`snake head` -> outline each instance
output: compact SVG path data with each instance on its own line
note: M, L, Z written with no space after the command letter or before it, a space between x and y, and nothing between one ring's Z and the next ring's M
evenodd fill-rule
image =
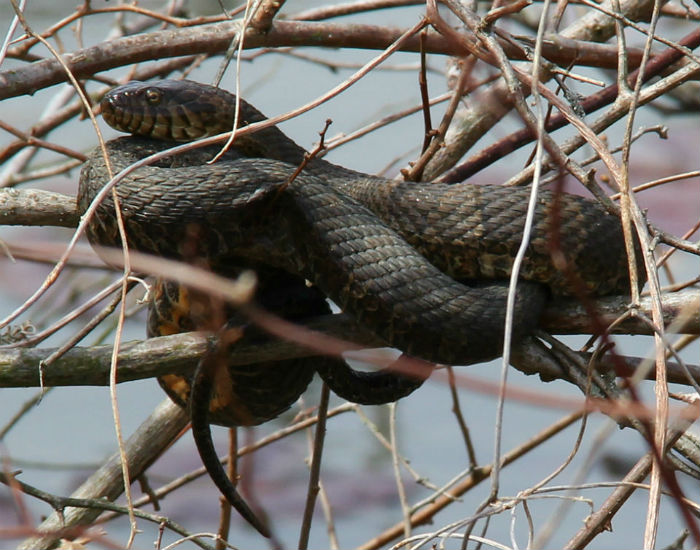
M189 141L230 131L233 127L234 112L231 106L235 100L235 96L219 88L185 80L164 80L153 82L133 81L113 89L105 95L101 103L102 114L104 119L109 125L118 130L140 136L173 141ZM248 118L261 119L265 118L242 100L240 121L242 126L253 121Z
M232 131L237 105L239 110L238 127L266 120L265 116L249 103L222 89L188 80L163 80L152 82L133 81L113 89L104 96L101 105L103 119L115 129L143 137L170 141L187 142ZM269 158L297 164L303 160L305 151L275 127L268 127L251 134L237 136L233 146L239 153L252 158Z

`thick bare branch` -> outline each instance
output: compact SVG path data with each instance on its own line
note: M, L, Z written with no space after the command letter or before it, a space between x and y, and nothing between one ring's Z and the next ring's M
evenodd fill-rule
M118 381L123 382L168 374L192 373L198 359L209 349L206 336L200 333L185 333L123 344L119 357ZM46 386L83 385L107 385L112 347L105 346L76 347L44 369L43 378ZM53 349L15 349L0 349L0 387L23 387L40 386L40 362L52 353ZM249 344L244 341L235 347L230 358L231 364L241 365L274 360L308 356L315 354L301 345L285 341ZM700 334L700 290L687 290L664 296L664 309L669 326L679 319L682 332ZM385 344L358 326L346 315L328 315L307 323L306 328L369 347L379 347ZM543 328L554 333L587 333L590 329L585 311L575 302L553 304L546 312L543 319ZM609 297L596 301L602 319L610 323L627 311L627 303L622 297ZM649 326L633 316L616 326L616 332L649 334ZM549 366L537 362L536 354L530 356L530 367L518 365L521 370L536 373L540 368L544 377L556 375ZM650 304L648 299L642 301L639 311L649 316ZM675 380L683 384L686 380L684 374L679 370ZM527 358L526 350L520 350L519 355ZM631 358L631 365L639 361Z
M240 21L226 21L211 24L153 32L116 39L64 55L63 60L76 78L87 78L105 70L145 61L200 54L220 54L225 52L240 29ZM249 27L244 42L244 49L267 47L293 47L304 46L334 48L356 48L378 50L386 49L404 33L405 29L375 25L298 21L275 21L265 34ZM55 59L47 59L14 69L0 72L0 100L30 93L66 81L64 70ZM565 44L549 42L543 46L543 56L551 62L567 66L573 64L615 68L616 60L610 48L588 47L581 41ZM427 32L423 49L428 53L462 56L469 52L434 32ZM511 58L521 60L528 60L528 52L505 39L498 41ZM402 46L401 51L419 52L421 47L419 37L413 37Z
M79 217L77 210L75 197L48 191L29 189L25 190L4 189L0 191L0 225L7 225L48 226L73 227L77 225Z
M64 55L63 60L77 78L89 77L101 71L144 61L197 54L215 54L225 52L240 29L240 21L225 22L171 30L166 30L116 39ZM359 48L383 50L402 36L406 29L370 25L280 21L275 21L267 33L263 34L253 30L247 30L244 42L244 48L291 46L307 46L341 48ZM33 93L40 89L65 81L65 73L57 60L49 59L16 69L0 72L0 99ZM429 33L424 46L428 52L455 55L459 53L435 33ZM420 47L419 39L415 37L407 41L402 50L418 52Z

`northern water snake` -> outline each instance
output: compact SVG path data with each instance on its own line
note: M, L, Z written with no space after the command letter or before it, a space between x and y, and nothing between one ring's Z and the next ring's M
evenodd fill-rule
M440 363L467 364L495 358L501 354L507 289L505 284L521 237L529 190L467 184L447 185L406 183L368 176L314 158L291 184L287 183L305 152L274 126L240 140L224 159L210 166L213 149L198 151L137 170L118 184L117 189L130 247L143 251L181 259L204 258L209 268L228 274L233 268L254 267L264 274L284 273L298 291L306 278L337 304L393 347L415 356ZM150 84L135 83L115 90L102 102L105 119L129 131L145 133L149 138L125 137L106 144L116 172L149 154L167 148L169 143L150 138L186 140L229 130L233 123L233 96L215 88L184 81L166 81ZM629 291L626 254L618 220L595 202L565 193L557 199L561 250L590 293L599 295ZM523 267L514 318L515 342L534 328L547 295L571 295L569 282L550 260L549 214L554 203L551 192L540 192L532 238ZM82 169L79 202L82 212L108 178L101 151L94 151ZM119 246L113 203L109 198L102 203L87 233L94 244ZM264 120L264 116L247 103L241 101L241 125ZM126 117L117 109L134 107L138 108ZM316 308L324 297L307 299ZM192 249L192 227L196 227L197 241ZM208 411L192 411L201 421ZM245 515L250 511L231 501Z

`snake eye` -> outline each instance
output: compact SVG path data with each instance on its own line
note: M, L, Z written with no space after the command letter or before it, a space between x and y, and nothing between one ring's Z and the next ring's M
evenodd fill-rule
M158 89L150 88L145 91L145 97L148 103L152 105L156 105L159 104L162 98L162 94Z

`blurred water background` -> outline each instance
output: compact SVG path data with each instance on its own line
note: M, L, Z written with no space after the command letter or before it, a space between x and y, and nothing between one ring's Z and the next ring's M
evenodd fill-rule
M21 479L44 490L67 496L116 446L108 388L57 388L45 396L2 441L0 453L7 469L22 468ZM355 414L344 414L329 421L321 476L334 512L342 549L359 545L401 518L390 454L378 444ZM326 118L334 120L328 136L350 132L382 116L420 103L415 54L396 54L385 66L397 69L374 71L346 92L304 116L285 122L281 129L308 148L316 140ZM466 451L451 409L449 389L444 383L430 382L398 405L398 447L419 473L440 485L468 466ZM269 54L241 64L242 95L269 116L283 113L320 95L352 73L350 69L335 70L284 55ZM256 494L273 520L278 536L288 548L296 544L308 477L304 460L308 453L307 436L298 434L255 454ZM615 428L599 442L595 440L612 422L594 413L584 436L582 450L555 483L568 484L590 462L586 482L618 480L618 468L628 468L647 448L637 432ZM406 150L415 157L423 122L418 113L331 152L328 160L374 174L387 168L391 176L406 162ZM633 184L669 173L697 169L700 134L696 117L673 121L673 131L659 156L657 138L643 138L633 149ZM679 235L700 216L697 179L645 192L641 199L656 224ZM501 473L501 495L514 495L545 477L566 459L578 432L572 427ZM163 512L193 531L215 531L218 519L218 497L208 478L204 478L165 499ZM480 463L492 462L496 397L466 388L460 390L462 409L470 429ZM1 258L0 263L0 315L5 316L31 294L49 270L49 266ZM529 402L509 401L505 408L503 450L512 449L566 413ZM105 271L72 270L63 275L57 288L24 318L38 324L52 320L54 309L78 299L78 293L98 288L113 276ZM165 396L153 379L118 386L122 425L128 436ZM597 538L596 547L640 546L648 493L639 490L616 517L611 532ZM201 464L188 433L149 470L151 485L179 476ZM0 103L0 119L17 127L29 128L62 85ZM527 519L520 508L510 516L504 513L493 519L487 535L509 545L511 530L520 545L526 545ZM37 29L43 29L75 9L75 0L57 0L32 4L27 11L28 21ZM546 384L511 369L508 384L581 402L580 391L562 381ZM0 239L12 242L67 241L71 230L1 227ZM97 143L87 121L68 124L50 138L85 152ZM548 547L559 548L579 527L590 510L587 503L578 502L567 516L554 518L558 527ZM488 494L489 484L485 483L436 517L436 527L469 515ZM416 22L419 9L403 8L353 17L357 21L408 27ZM36 389L0 389L0 426L4 426ZM496 165L479 174L477 181L498 182L518 171L530 153L527 147L503 165ZM304 49L306 53L335 62L361 64L375 56L377 52ZM671 543L684 529L672 502L667 501L659 538L660 547ZM84 44L95 44L111 32L112 16L92 16L82 28ZM18 514L7 486L0 486L0 529L17 525ZM445 90L444 57L430 56L429 91L433 96ZM231 542L238 547L260 547L260 538L234 517ZM679 281L700 273L698 259L677 253L671 264ZM652 339L621 337L616 339L623 353L640 356L652 353ZM78 170L41 182L39 187L75 194L78 175ZM536 527L542 526L560 504L557 499L531 501L530 510ZM257 438L289 423L297 408L242 437ZM499 376L498 361L470 368L468 375L495 382ZM221 61L217 58L205 62L189 76L210 83ZM322 516L318 512L309 547L329 547ZM140 520L136 547L151 546L157 528ZM144 338L143 312L128 322L124 340ZM366 414L387 433L388 408L365 407ZM50 512L48 505L26 497L22 500L36 520ZM124 541L129 530L126 519L108 526L110 539ZM497 139L520 125L511 117L495 129L490 139ZM81 323L74 323L44 344L48 347L60 345ZM415 501L428 493L404 476L410 501ZM594 489L581 492L599 506L610 489ZM318 403L319 384L316 380L304 398L307 407ZM658 123L659 114L641 110L637 125ZM5 30L12 14L9 2L0 4L0 23ZM698 363L698 343L683 351L686 361ZM288 2L287 10L299 11L322 2ZM67 52L78 47L71 32L61 34ZM221 85L231 91L235 88L234 71L230 69ZM683 483L690 498L699 498L697 483ZM42 152L32 162L38 166L56 157ZM226 431L216 428L216 439L225 449ZM653 387L647 383L643 394L653 404ZM204 11L217 9L215 1L198 7ZM564 339L571 345L585 342L585 337ZM607 134L612 143L620 136L619 128ZM443 107L436 107L432 120L439 120ZM13 137L0 133L0 147ZM1 71L18 64L7 59ZM125 74L122 69L110 72L113 76ZM92 334L82 345L96 341ZM94 7L111 4L92 1ZM115 133L103 127L108 138ZM175 539L167 532L164 542ZM148 8L156 2L141 2Z

